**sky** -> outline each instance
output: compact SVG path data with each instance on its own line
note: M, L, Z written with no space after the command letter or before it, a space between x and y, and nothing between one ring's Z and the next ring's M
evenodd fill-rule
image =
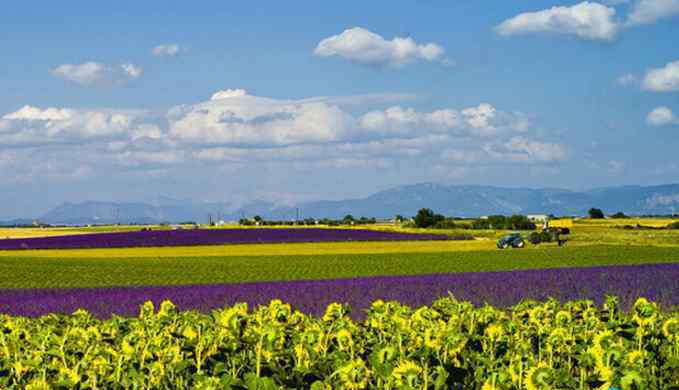
M0 14L0 219L37 216L62 203L90 200L155 203L160 197L241 203L258 199L286 203L310 200L361 197L395 186L425 182L582 190L605 186L679 183L679 0L611 0L598 2L473 0L385 2L226 2L222 1L186 2L64 2L6 1Z

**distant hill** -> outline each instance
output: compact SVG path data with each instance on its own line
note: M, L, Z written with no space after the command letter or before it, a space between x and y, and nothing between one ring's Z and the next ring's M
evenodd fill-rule
M332 201L321 201L307 202L292 206L277 206L274 202L254 201L235 209L229 203L207 203L173 200L162 201L157 204L97 202L67 203L57 207L41 217L41 221L54 224L137 223L177 222L188 221L206 222L209 214L230 221L237 220L243 216L251 217L257 215L270 219L294 219L299 208L301 218L340 218L346 215L387 218L397 215L412 216L421 208L426 207L448 216L474 217L493 214L525 214L540 213L560 215L585 215L590 207L600 208L610 214L620 211L632 215L672 213L674 206L679 212L679 185L607 187L581 192L558 189L507 188L488 186L465 186L424 183L397 187L379 192L364 198Z
M30 226L34 223L32 219L14 219L12 220L4 221L0 221L0 227L4 227L23 226Z

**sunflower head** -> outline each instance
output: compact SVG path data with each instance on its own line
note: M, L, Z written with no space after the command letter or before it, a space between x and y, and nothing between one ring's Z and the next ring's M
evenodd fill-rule
M504 329L501 324L494 323L485 328L485 333L487 337L488 337L493 341L497 341L504 333Z
M404 386L415 387L416 383L418 382L418 378L422 371L421 367L415 363L409 360L402 360L393 371L392 374L398 386Z
M636 367L643 367L645 356L644 352L636 350L634 350L626 355L625 358L625 362L627 366Z
M679 317L675 317L667 320L663 323L662 330L663 335L668 339L672 341L679 339Z
M336 302L334 302L327 306L325 313L323 317L323 321L329 322L338 319L342 318L348 315L349 311L347 306Z
M341 367L337 372L343 388L354 390L366 388L370 380L372 373L366 366L364 361L360 359L356 359Z
M44 380L40 378L35 378L28 383L25 388L27 390L47 390L51 389L51 386Z
M526 372L525 377L525 386L527 390L537 390L550 389L552 380L553 373L553 369L548 366L544 363L539 363L538 365L531 368Z
M344 351L349 349L354 346L352 335L347 329L340 329L334 336L337 341L340 350Z
M645 325L653 321L657 315L657 306L654 302L650 302L644 298L638 298L634 305L633 309L634 313L634 319L641 325Z
M562 311L557 312L555 316L556 325L564 327L568 326L571 322L572 320L572 316L570 312L562 310Z
M614 343L614 335L612 331L608 330L605 330L595 335L593 340L594 346L603 351L608 350Z

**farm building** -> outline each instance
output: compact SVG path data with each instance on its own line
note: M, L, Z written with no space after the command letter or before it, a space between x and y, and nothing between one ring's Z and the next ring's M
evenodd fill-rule
M544 214L530 214L526 216L531 222L538 223L543 223L549 220L549 216Z

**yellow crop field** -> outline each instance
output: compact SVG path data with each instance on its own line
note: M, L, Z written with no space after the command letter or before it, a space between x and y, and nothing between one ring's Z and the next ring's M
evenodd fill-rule
M24 238L56 236L76 234L86 234L88 232L70 228L39 228L0 228L0 239Z
M582 218L575 221L576 226L591 226L610 227L627 226L625 225L633 226L640 225L654 227L664 227L674 222L679 221L679 219L663 218L623 218L617 219L613 218L599 219Z

